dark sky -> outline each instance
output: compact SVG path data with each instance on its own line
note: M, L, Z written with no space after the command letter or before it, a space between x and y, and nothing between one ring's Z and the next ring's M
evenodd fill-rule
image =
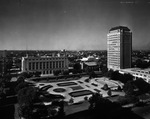
M0 0L0 50L6 49L7 50L11 49L14 50L20 49L37 50L59 50L63 49L70 50L106 50L107 34L110 28L116 26L121 25L129 27L133 33L133 49L150 49L150 0Z

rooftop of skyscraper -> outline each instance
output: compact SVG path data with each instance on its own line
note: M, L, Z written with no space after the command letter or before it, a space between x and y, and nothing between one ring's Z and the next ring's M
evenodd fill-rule
M127 31L131 31L130 30L128 27L124 26L118 26L111 28L110 31L119 29L123 29Z

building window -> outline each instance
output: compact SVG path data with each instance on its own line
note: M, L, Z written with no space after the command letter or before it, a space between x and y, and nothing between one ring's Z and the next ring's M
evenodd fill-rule
M38 62L36 62L36 69L38 69Z
M51 69L52 67L52 62L49 62L50 66Z
M31 70L31 62L29 62L29 70Z
M58 68L58 61L56 61L56 68Z
M64 61L62 61L62 68L64 68Z
M59 68L63 68L61 66L61 61L59 61Z
M35 62L33 62L32 64L32 68L34 71L35 67Z
M40 62L40 69L42 69L42 62Z
M49 62L47 62L47 70L49 67Z
M45 69L45 62L43 62L43 69Z
M53 62L53 68L55 68L55 62Z

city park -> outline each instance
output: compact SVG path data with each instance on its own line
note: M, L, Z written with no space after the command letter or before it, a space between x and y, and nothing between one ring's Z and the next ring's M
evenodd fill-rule
M94 93L98 93L102 95L103 97L107 97L111 95L111 96L116 95L125 95L123 94L125 93L116 91L118 88L119 86L122 90L124 84L118 81L109 80L108 78L104 77L97 78L93 78L89 79L88 77L83 77L73 80L73 78L69 81L59 81L59 78L58 80L53 82L51 79L50 83L46 78L42 77L36 77L38 78L33 78L25 80L30 83L31 83L40 89L44 90L51 94L61 95L64 97L64 101L69 102L71 101L69 100L73 100L72 104L73 103L78 103L83 101L87 98L88 100L90 96ZM111 91L111 93L107 93Z
M106 107L106 110L110 109L114 106L113 102L118 102L115 104L123 105L134 104L140 101L137 99L137 91L143 94L143 92L149 91L149 84L142 84L141 80L137 81L133 83L133 78L131 75L127 74L122 75L117 72L108 71L106 75L97 76L92 74L86 75L77 74L72 76L71 74L62 76L30 76L26 73L23 73L18 76L17 82L14 82L14 86L10 89L15 89L15 93L17 97L17 101L16 102L18 105L17 111L20 118L24 117L26 119L30 118L30 117L38 119L39 118L49 118L53 117L58 118L79 112L87 110L96 109L93 113L97 113L100 107L103 113ZM8 98L4 95L4 102ZM136 87L135 84L139 84ZM143 85L144 85L145 89L144 91Z

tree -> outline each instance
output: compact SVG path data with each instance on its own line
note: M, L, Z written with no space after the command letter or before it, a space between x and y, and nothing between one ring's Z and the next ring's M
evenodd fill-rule
M100 65L101 70L102 74L105 74L103 75L108 76L107 73L108 75L108 68L106 66Z
M60 74L60 70L54 70L53 72L54 76L58 76Z
M111 72L110 77L110 79L115 80L119 80L120 82L121 77L121 73L120 75L119 71L113 71L115 72Z
M101 97L103 96L98 93L93 93L91 97L89 98L89 102L90 104L89 109L94 109L96 105L96 103L101 99L99 98L103 98Z
M149 67L149 63L145 62L147 61L141 61L143 60L139 59L137 60L136 61L136 66L140 68L148 68Z
M73 74L77 74L79 72L75 69L73 69L72 72Z
M25 77L23 76L19 76L17 79L17 84L24 82L25 82L24 79L25 81Z
M75 63L73 66L72 74L73 72L73 74L82 73L81 64L79 63Z
M140 101L139 100L136 96L132 95L127 95L125 96L119 96L119 99L118 97L117 101L120 105L124 105L132 103L136 103Z
M20 90L29 86L27 82L21 82L16 86L15 91L17 94Z
M121 85L120 87L119 84L117 90L120 91L122 91Z
M38 89L34 87L29 87L31 86L23 88L22 89L18 91L18 101L19 105L32 105L33 103L37 98L37 91Z
M101 88L104 90L108 90L109 89L108 84L103 84L105 85Z
M32 107L24 105L20 105L18 108L18 114L21 119L23 117L25 119L32 119L33 112L32 109L33 111Z
M126 95L133 95L134 94L134 90L133 81L128 81L123 87L123 89Z
M38 97L37 96L37 89L33 87L26 87L18 91L18 96L19 110L18 110L21 117L23 117L27 119L32 119L33 111L33 107L34 109L33 105L35 101L35 99L36 101Z
M59 117L61 117L61 118L65 116L64 105L64 101L60 101L59 103L60 109L59 113Z
M74 99L71 97L69 101L70 104L73 104L74 103Z
M102 97L103 96L98 93L96 93L92 95L89 99L90 107L89 108L91 111L92 109L95 116L96 114L96 117L99 116L100 111L101 112L101 116L103 117L107 116L108 112L112 109L114 108L114 106L111 101L107 99Z
M30 78L32 77L34 73L33 72L29 72L25 71L26 72L22 72L19 76L19 77Z
M129 81L133 81L133 76L132 75L128 73L129 74L126 73L124 74L122 80L123 78L122 82L125 83Z
M85 98L84 96L84 100L87 101L88 99L87 95Z
M63 75L69 75L69 70L64 70L63 73Z
M90 71L92 72L89 72L89 79L97 77L96 76L96 75L94 71Z
M81 64L79 63L75 63L73 67L75 71L76 69L77 72L81 70Z
M40 77L41 76L41 72L39 71L37 71L34 73L35 77Z
M108 77L112 78L111 77L113 72L114 72L111 68L110 70L106 72L105 76ZM108 69L107 68L107 70L108 70Z
M133 76L131 74L127 73L123 74L119 73L119 71L112 71L110 70L108 74L110 77L110 79L120 81L123 83L125 83L129 81L133 81Z
M110 88L107 93L109 95L107 96L112 96L112 93Z
M2 77L0 80L0 95L1 99L5 99L6 97L6 89L5 91L6 82Z
M55 116L62 118L63 118L64 115L65 117L64 106L64 101L53 101L51 106L54 107L52 106L57 107L59 107L59 109L56 113L55 111L56 115Z
M10 74L7 74L3 77L6 82L10 82L10 81L12 77Z
M134 81L134 85L139 89L139 94L141 94L145 93L150 92L150 84L145 81L141 78L139 78Z

